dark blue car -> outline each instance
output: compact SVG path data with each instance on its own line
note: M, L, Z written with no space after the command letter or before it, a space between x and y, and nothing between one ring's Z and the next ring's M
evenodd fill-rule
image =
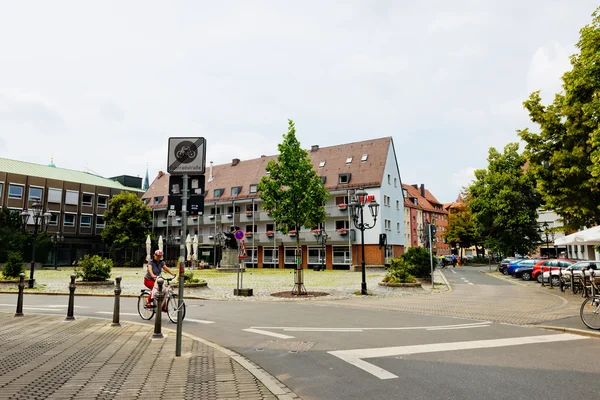
M507 274L509 274L513 276L515 275L515 270L519 268L525 267L529 267L533 268L533 266L539 261L536 259L523 259L519 260L516 260L510 263L507 268Z

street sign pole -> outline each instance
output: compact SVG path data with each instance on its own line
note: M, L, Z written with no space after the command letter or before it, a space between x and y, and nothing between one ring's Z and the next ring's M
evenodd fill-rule
M430 260L431 272L432 288L434 288L434 269L433 260L432 245L433 241L432 232L432 224L428 224L429 236L429 244Z
M183 310L184 280L185 264L185 244L183 240L181 240L180 249L179 275L178 296L178 311L177 320L176 343L176 355L177 357L181 356L182 338ZM185 237L187 234L187 222L188 218L187 214L188 186L188 174L184 174L183 177L182 202L182 232L181 237Z

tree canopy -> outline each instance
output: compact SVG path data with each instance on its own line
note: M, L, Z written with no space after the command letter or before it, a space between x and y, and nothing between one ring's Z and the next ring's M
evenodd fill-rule
M449 214L447 230L442 234L445 240L453 249L458 243L463 248L468 248L481 242L475 221L472 217L470 209L467 203L461 203L456 205Z
M540 242L537 220L538 214L537 210L540 205L540 198L535 189L535 178L524 170L525 158L518 153L518 143L509 143L504 149L504 153L499 153L494 147L490 148L488 159L488 168L474 171L476 179L469 189L470 200L469 204L470 210L474 218L479 234L485 241L486 246L496 252L500 252L506 255L517 253L526 254L537 247Z
M538 190L547 208L552 210L562 217L566 230L573 230L600 224L600 7L594 12L591 24L585 26L580 32L580 39L576 46L580 52L571 57L572 70L563 74L563 92L556 95L552 103L544 107L539 91L533 92L524 104L529 113L531 120L541 128L537 134L527 129L519 130L519 136L526 142L525 155L529 162L529 170L536 178Z
M129 192L122 192L112 198L109 204L109 208L104 216L106 226L102 233L102 239L110 246L114 248L129 248L143 246L149 233L148 227L152 223L151 212L140 198L135 193Z
M17 252L21 254L24 260L31 261L30 258L32 253L33 233L29 231L26 232L19 212L3 207L0 210L0 262L6 262L9 252ZM41 227L36 239L36 261L41 262L45 262L52 244L49 236L44 231Z

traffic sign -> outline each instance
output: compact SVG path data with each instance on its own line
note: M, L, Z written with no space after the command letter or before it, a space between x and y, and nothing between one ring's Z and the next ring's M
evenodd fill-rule
M197 196L204 195L205 185L205 175L189 175L188 182L188 193L190 196ZM183 176L179 175L169 175L169 196L183 196Z
M170 137L168 144L168 155L167 172L171 174L186 174L197 175L205 173L206 143L205 139L201 137Z
M244 237L244 232L240 230L237 230L234 235L237 240L242 240Z

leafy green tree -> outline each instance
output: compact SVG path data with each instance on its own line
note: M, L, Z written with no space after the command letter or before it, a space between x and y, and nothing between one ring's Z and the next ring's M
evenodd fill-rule
M525 154L529 162L528 168L536 178L539 190L547 209L551 209L561 216L566 230L572 230L600 223L600 23L600 7L593 14L592 23L581 29L578 45L579 53L571 57L572 70L563 75L563 93L557 94L550 105L543 106L539 91L533 92L524 104L529 113L531 120L540 126L540 133L533 133L528 129L519 130L520 137L526 142Z
M448 244L454 249L458 243L463 248L468 248L472 246L478 246L481 242L475 221L473 219L467 202L462 204L455 206L449 215L448 222L448 229L443 233L443 237Z
M23 261L22 254L18 252L12 252L12 251L8 253L8 257L6 262L3 267L2 272L3 276L7 278L14 278L19 277L20 273L24 272Z
M30 259L32 252L33 234L30 230L26 232L19 212L4 207L0 209L0 262L5 262L8 258L8 253L12 251L20 252L26 260L31 261ZM36 261L41 262L45 262L52 245L50 237L46 233L42 232L37 234L36 243Z
M129 192L122 192L112 198L109 204L109 208L104 215L106 227L102 232L102 238L113 250L118 249L130 249L139 248L145 246L146 237L149 233L148 225L151 226L151 212L140 198L135 193Z
M265 168L269 175L262 177L258 186L258 192L263 202L262 206L273 219L278 230L285 234L292 230L300 232L301 227L312 228L325 220L326 216L324 206L330 194L323 187L321 180L313 168L307 151L301 148L296 136L295 126L292 120L288 120L288 133L283 135L283 142L278 145L279 154L276 161L271 160ZM301 267L298 262L297 266L299 281L296 294L303 294L303 284ZM299 234L296 234L296 246L299 253L300 250L300 241Z
M537 247L540 242L537 220L540 203L540 198L535 189L535 178L524 170L525 158L518 153L518 143L509 143L502 154L492 147L489 151L488 162L488 168L474 171L476 179L468 190L472 200L468 203L481 237L485 239L486 247L506 255L511 255L515 253L526 254Z
M113 265L111 259L102 257L98 255L85 255L83 259L79 260L78 264L79 268L74 269L78 278L82 278L83 281L94 282L99 282L108 280Z
M410 247L400 257L408 267L408 272L412 275L418 278L428 277L431 273L431 260L429 251L422 247Z

